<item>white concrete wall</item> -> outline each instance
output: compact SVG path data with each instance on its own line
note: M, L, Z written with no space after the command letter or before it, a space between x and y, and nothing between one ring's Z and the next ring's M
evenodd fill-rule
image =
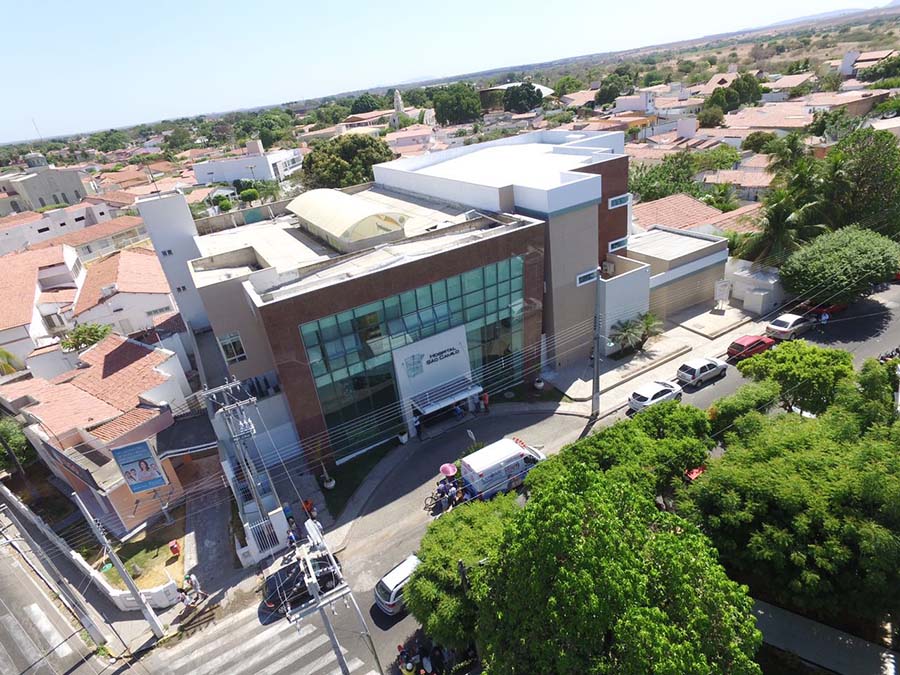
M257 431L254 439L265 467L280 467L283 461L291 469L299 469L298 458L303 451L285 396L283 392L258 401L258 408L249 413Z
M175 353L171 353L170 358L155 368L160 372L169 375L169 379L159 386L145 392L142 396L148 400L158 403L167 402L173 409L183 405L185 399L191 392L182 367Z
M62 373L67 372L75 368L77 364L77 352L64 352L60 349L56 349L32 358L27 359L27 367L34 377L46 379L51 379Z
M236 180L275 180L276 178L271 162L266 155L251 155L194 163L193 168L198 184L207 184L215 182L224 182L231 183Z
M202 256L193 238L197 232L190 210L184 197L179 191L137 200L136 205L142 217L172 292L183 318L192 330L196 330L208 327L209 323L204 306L194 285L188 267L188 261ZM162 251L172 250L172 255L163 256ZM185 291L178 291L179 286L185 286Z
M98 323L112 326L115 332L125 335L140 330L152 327L152 317L146 313L167 307L171 311L178 310L170 294L150 293L117 293L96 306L74 317L79 324L88 323Z
M611 278L598 280L601 285L600 307L601 323L600 328L603 335L609 336L615 325L621 321L626 321L647 312L649 308L650 284L650 265L640 264L640 266ZM619 350L619 345L610 347L604 342L604 356ZM617 256L609 256L616 262Z
M35 348L35 344L29 334L27 326L20 326L0 331L0 347L11 353L19 362L23 367L27 356Z

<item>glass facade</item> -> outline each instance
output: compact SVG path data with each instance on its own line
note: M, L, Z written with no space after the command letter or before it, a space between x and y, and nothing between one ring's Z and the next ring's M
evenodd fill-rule
M516 256L302 325L300 329L334 451L338 457L388 439L405 430L394 375L392 351L457 326L465 325L473 380L492 392L518 381L522 375L524 259Z

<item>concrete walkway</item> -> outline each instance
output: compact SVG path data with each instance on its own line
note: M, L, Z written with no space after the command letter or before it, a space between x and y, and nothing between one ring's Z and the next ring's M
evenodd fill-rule
M831 627L814 621L761 601L755 601L754 610L759 628L762 632L766 643L783 650L794 654L807 661L844 675L896 675L900 654Z

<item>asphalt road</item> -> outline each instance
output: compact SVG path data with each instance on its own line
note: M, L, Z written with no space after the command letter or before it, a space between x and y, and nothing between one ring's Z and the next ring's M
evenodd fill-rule
M103 667L92 656L72 625L43 593L31 570L26 568L18 553L12 550L9 544L1 544L0 549L0 673L14 673L33 675L57 675L63 673L75 675L96 675Z

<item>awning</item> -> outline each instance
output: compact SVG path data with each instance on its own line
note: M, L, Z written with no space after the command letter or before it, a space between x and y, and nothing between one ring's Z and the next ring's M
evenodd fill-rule
M481 386L464 377L459 377L444 383L428 391L412 397L413 406L422 414L428 414L447 407L472 396L476 396L484 390Z

